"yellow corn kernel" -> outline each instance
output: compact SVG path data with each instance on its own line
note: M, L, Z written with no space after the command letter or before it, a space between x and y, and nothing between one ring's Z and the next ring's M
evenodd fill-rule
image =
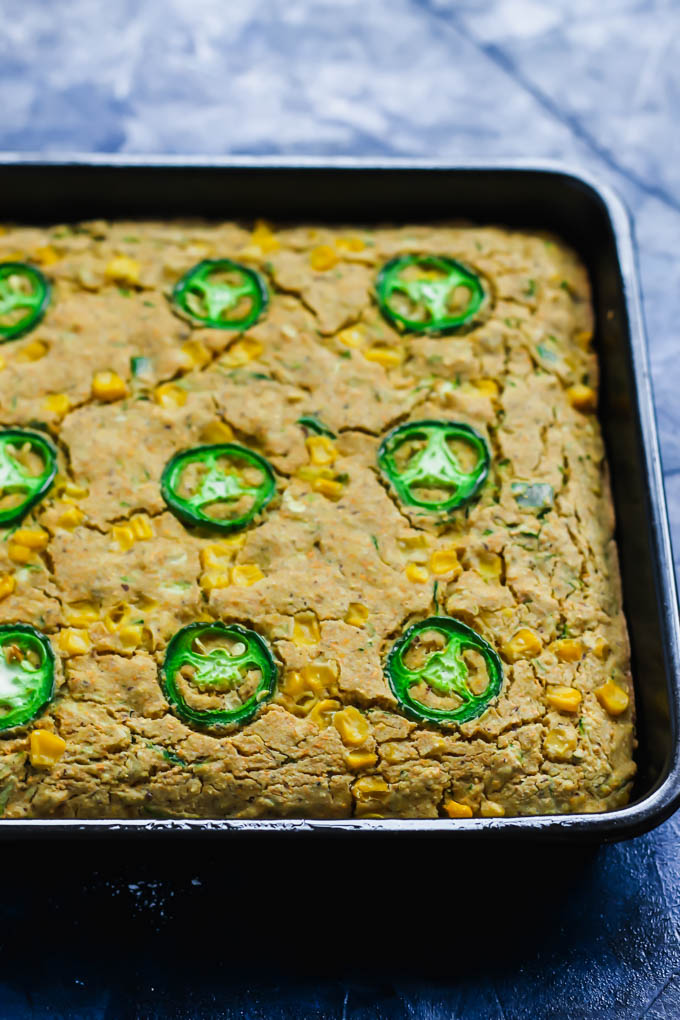
M559 660L565 662L575 662L579 661L583 654L583 645L581 640L565 638L557 640L552 644L552 648Z
M331 699L324 699L316 704L308 714L308 718L321 728L326 728L332 724L335 713L340 709L341 705L339 701Z
M342 483L334 479L320 478L316 478L312 483L312 489L333 501L339 500L343 493L343 487Z
M499 393L499 387L495 380L491 379L478 379L473 384L478 391L483 395L493 399L497 397Z
M122 255L118 255L111 259L108 263L105 270L105 274L107 278L114 281L131 285L138 285L139 281L140 267L138 262L130 257Z
M365 244L363 240L356 236L348 236L344 237L339 237L336 241L336 247L341 251L359 252L365 249Z
M297 614L294 618L292 639L295 644L299 646L305 646L317 644L320 640L320 631L318 619L314 613L310 611L306 611Z
M233 567L231 571L231 576L232 584L241 587L248 587L263 579L265 575L257 564L251 563L243 563Z
M502 560L499 555L483 550L479 555L475 571L486 580L496 580L502 575Z
M130 518L129 524L132 530L135 540L139 541L151 539L155 534L151 519L145 514L136 514Z
M63 417L69 410L71 405L70 398L65 394L61 393L49 394L45 399L44 404L45 410L59 417Z
M255 226L250 238L251 244L256 245L262 253L266 253L276 250L280 247L280 243L272 231L269 225L262 219L256 221Z
M623 689L611 681L609 681L595 690L596 697L600 703L610 715L617 716L625 712L629 705L629 696Z
M600 637L596 641L593 647L593 652L600 660L604 661L607 657L611 648L605 638Z
M47 547L49 539L48 533L42 530L36 530L25 528L19 528L14 533L12 537L13 541L34 550L42 551Z
M4 358L0 354L0 370L4 369L6 366L6 362Z
M558 726L548 732L544 739L543 746L545 755L552 760L561 761L569 760L572 756L577 747L577 736L572 727Z
M16 581L13 575L10 574L0 575L0 601L6 598L13 593L16 587Z
M33 259L42 265L47 266L51 265L59 261L61 257L51 246L39 246L34 249L32 253Z
M306 438L305 442L311 463L317 466L324 466L332 464L337 457L337 451L334 442L330 437L323 435L314 435Z
M502 805L491 800L483 800L480 806L480 810L479 812L482 817L503 817L505 814L505 810Z
M233 343L225 356L225 361L232 366L240 366L258 358L262 355L264 349L261 343L255 340L245 338Z
M344 622L350 625L360 628L364 626L369 619L370 613L367 607L360 603L350 603L347 611L344 617Z
M140 622L136 624L124 624L117 628L117 632L123 645L127 647L136 647L142 643L144 627Z
M377 764L378 758L377 754L365 751L349 751L343 755L344 761L348 768L355 771L365 768L373 767Z
M296 471L295 476L304 481L313 482L320 478L333 480L335 476L333 470L329 468L309 465L303 465Z
M189 340L182 344L181 349L183 367L187 369L202 368L209 364L211 357L209 350L200 340Z
M30 735L29 741L30 745L29 757L32 767L49 768L58 762L65 752L67 744L62 738L48 730L36 729Z
M512 663L520 659L533 658L540 654L542 647L541 639L535 632L528 628L521 628L503 647L503 651L505 655Z
M581 692L571 687L563 685L556 685L548 687L546 694L546 701L550 706L558 711L572 713L577 712L582 700L582 696Z
M433 552L430 558L430 569L436 575L441 575L453 572L458 577L463 570L459 563L456 550L452 547L437 550Z
M398 367L402 361L402 355L400 351L390 348L376 346L369 348L363 352L364 357L369 361L378 363L387 369L388 368Z
M567 389L567 396L570 404L577 410L586 413L595 411L597 404L597 396L594 389L586 385L578 384Z
M363 333L359 327L349 327L340 331L335 338L349 348L357 349L361 347L364 341L364 337Z
M200 586L203 591L209 592L216 589L220 589L228 587L231 582L231 572L228 568L222 571L214 570L210 570L202 574L200 578Z
M68 502L84 498L89 494L89 489L78 485L63 476L57 476L53 490L59 497Z
M61 653L66 656L73 656L85 654L89 651L91 646L88 631L84 629L67 628L61 631L58 636L58 643Z
M214 444L229 442L234 438L233 430L224 422L217 420L206 425L202 430L200 436L202 442Z
M67 622L74 625L79 628L86 628L99 620L99 610L92 603L83 602L79 603L75 603L70 606L66 606L64 611Z
M9 559L13 562L19 564L25 564L29 562L33 555L33 550L26 546L10 540L9 542L7 551Z
M366 717L353 706L348 706L335 714L333 723L340 736L343 743L350 747L358 747L365 742L371 731L370 725Z
M113 525L111 531L114 538L122 550L126 551L132 547L135 543L136 539L131 525L128 522L127 524Z
M384 780L376 777L363 777L353 782L352 791L355 799L359 801L364 801L372 799L376 797L380 798L386 796L389 792L389 786Z
M76 505L71 505L66 507L57 519L57 526L66 530L73 530L81 524L85 518L85 514Z
M115 401L123 398L127 395L128 391L126 383L117 373L110 371L101 371L94 374L92 386L92 394L96 399L108 402Z
M409 563L406 568L405 572L408 580L413 583L424 583L428 580L429 574L428 569L425 567L416 563Z
M225 561L228 562L232 555L233 550L222 546L219 542L205 547L200 551L200 562L203 570L207 570L221 568L225 566Z
M35 362L43 358L48 352L48 346L45 342L38 340L33 340L22 347L16 354L14 358L15 361L21 363Z
M157 387L154 393L154 398L157 404L166 409L172 409L181 407L185 405L187 401L187 391L175 384L171 383L166 383Z
M26 260L26 256L24 252L14 251L15 252L10 252L0 255L0 262L22 262Z
M310 259L310 263L313 269L317 271L326 271L333 268L338 263L338 256L335 250L328 245L320 245L311 252Z
M473 816L473 810L469 805L462 803L450 798L446 798L443 804L443 808L448 817L453 818L469 818Z
M593 337L592 331L588 330L584 330L577 333L574 338L577 344L583 349L587 349L591 344Z
M399 538L398 543L403 552L413 549L423 549L428 547L430 539L424 532L416 535L410 535Z
M330 692L335 692L337 685L337 678L339 674L339 669L336 662L333 661L329 662L319 662L311 663L302 668L301 673L305 681L313 687L321 689L325 689Z

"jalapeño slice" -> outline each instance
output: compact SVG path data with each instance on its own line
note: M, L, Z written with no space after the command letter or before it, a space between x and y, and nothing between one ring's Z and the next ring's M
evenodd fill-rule
M237 624L214 623L192 623L177 632L169 643L161 673L162 686L166 698L179 717L187 723L205 727L243 724L253 716L259 707L273 692L278 674L276 662L266 640L255 631ZM227 704L224 708L200 708L200 695L223 696Z
M489 448L484 438L466 423L430 420L405 423L392 430L383 440L378 451L378 464L403 504L414 506L433 513L449 513L471 500L479 491L487 476L490 463ZM462 443L472 456L472 462L465 468L456 452L449 444L454 442Z
M15 339L24 335L36 326L41 320L49 303L50 295L50 283L36 267L20 262L6 262L0 264L0 343Z
M443 615L423 620L410 627L392 647L386 660L385 673L393 693L404 709L419 720L445 724L451 723L460 724L480 716L499 693L504 679L502 665L496 652L476 631L455 619ZM464 652L475 652L480 659L481 672L486 674L486 684L480 689L475 675L475 690L471 685L472 671L477 672L464 658ZM428 702L421 700L429 695L454 699L455 707L448 708L437 707L435 697ZM419 655L424 662L408 664L409 653ZM414 686L420 688L418 695L413 693Z
M55 659L51 644L47 637L28 624L15 623L0 625L0 732L29 722L39 715L52 698L54 689Z
M393 326L403 331L432 334L445 334L455 331L473 320L484 302L486 294L480 278L455 259L446 256L424 255L404 255L392 259L385 264L378 275L376 289L378 304L383 315Z
M207 526L225 532L240 530L247 526L270 502L276 492L276 478L272 467L266 459L252 450L235 443L200 446L176 453L166 465L161 476L161 493L170 510L186 524Z
M262 277L253 269L230 259L205 259L188 271L176 284L173 291L173 301L182 312L195 322L203 326L223 329L244 330L250 327L261 317L268 303L268 290Z
M57 453L51 442L44 436L26 430L9 428L0 430L0 526L11 524L21 519L49 490L57 471Z

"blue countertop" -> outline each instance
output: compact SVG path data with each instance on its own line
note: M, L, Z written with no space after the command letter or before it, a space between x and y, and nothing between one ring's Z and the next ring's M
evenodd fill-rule
M680 314L680 130L680 6L672 0L373 0L119 0L114 4L4 0L0 38L0 150L73 152L361 155L558 158L594 173L620 192L634 215L668 498L676 551L680 554L680 372L675 331ZM678 1018L680 1011L680 824L675 817L654 832L627 843L590 852L531 846L462 852L444 841L425 851L406 843L288 845L266 852L253 845L66 846L3 852L5 880L0 902L0 1016L10 1017L414 1018Z

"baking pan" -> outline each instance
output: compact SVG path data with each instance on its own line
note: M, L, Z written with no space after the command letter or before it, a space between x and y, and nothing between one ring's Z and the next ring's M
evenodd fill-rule
M52 159L6 154L0 157L0 219L22 222L65 222L85 218L205 216L227 218L369 223L466 219L474 222L552 230L573 246L587 265L593 286L596 320L596 344L602 369L600 411L612 477L625 606L632 647L632 665L638 712L638 774L630 806L604 814L503 818L378 820L87 820L1 820L0 838L129 835L165 837L180 835L234 837L238 834L301 835L419 834L463 839L529 838L533 839L611 841L642 833L666 819L680 800L680 751L678 733L680 690L678 610L646 344L642 322L631 225L625 209L610 189L563 165L496 162L454 166L438 162L337 160L120 158L80 156Z

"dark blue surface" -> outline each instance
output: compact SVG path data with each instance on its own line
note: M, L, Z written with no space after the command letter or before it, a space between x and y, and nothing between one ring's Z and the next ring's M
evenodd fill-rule
M128 0L94 5L85 0L3 0L0 40L0 150L424 155L473 160L475 156L557 157L594 172L619 190L633 212L637 231L655 390L675 547L680 552L680 419L677 326L680 315L680 131L680 5L672 0L406 0ZM589 854L545 846L460 852L449 844L289 844L272 849L183 843L171 848L60 846L29 851L4 848L0 917L0 1017L172 1017L533 1018L680 1018L680 822L674 818L651 835Z

